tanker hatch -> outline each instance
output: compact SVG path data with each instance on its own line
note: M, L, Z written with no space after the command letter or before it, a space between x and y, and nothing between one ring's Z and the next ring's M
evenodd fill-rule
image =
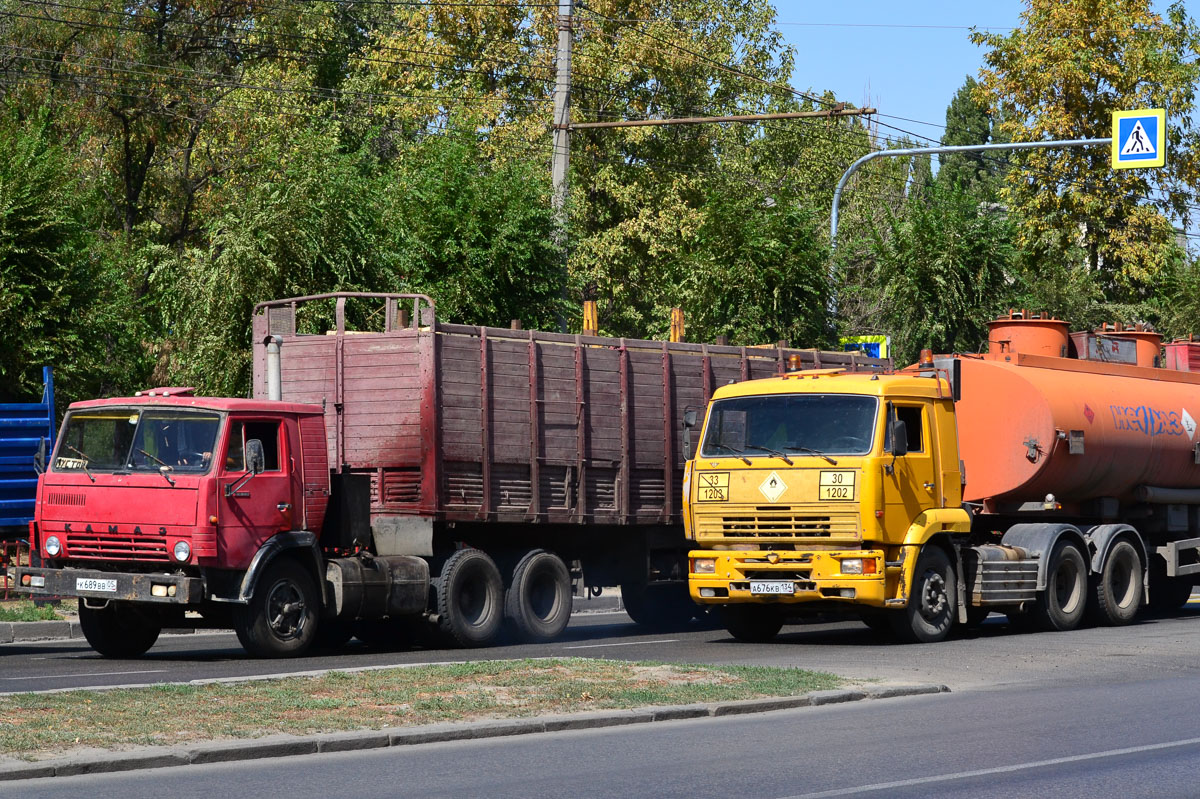
M1024 310L1010 310L1006 316L989 322L988 355L994 357L1010 356L1014 354L1037 355L1062 358L1068 355L1068 323L1049 314Z

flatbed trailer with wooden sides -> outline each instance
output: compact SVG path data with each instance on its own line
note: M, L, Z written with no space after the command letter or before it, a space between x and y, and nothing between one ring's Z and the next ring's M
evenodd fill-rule
M680 623L703 610L687 597L687 548L681 518L682 422L687 408L702 408L720 384L775 374L788 362L870 370L887 364L851 353L703 345L441 324L428 296L337 294L266 302L254 310L253 399L203 398L186 389L158 389L139 396L72 404L39 491L36 538L42 564L17 571L23 591L80 597L81 623L92 647L107 655L137 655L151 647L162 626L189 620L200 626L232 625L248 652L262 656L296 655L318 642L332 646L356 635L371 642L402 643L419 621L462 647L492 644L506 629L527 640L552 640L570 620L574 582L593 590L619 585L631 617L648 624ZM373 319L372 331L355 330L354 319Z

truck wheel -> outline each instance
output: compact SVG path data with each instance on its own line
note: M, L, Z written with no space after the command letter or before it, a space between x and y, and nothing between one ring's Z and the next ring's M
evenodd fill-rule
M102 656L112 658L132 658L141 656L153 646L161 631L161 625L136 607L110 601L105 607L98 609L86 607L84 599L79 598L79 617L81 629L90 646Z
M511 620L519 636L527 641L542 642L552 640L562 633L570 619L572 608L572 594L569 570L560 557L543 549L534 549L523 556L514 569L511 584L505 594L505 610L507 618Z
M726 630L737 640L749 643L767 643L776 637L783 625L783 615L777 608L768 605L748 604L746 605L725 605L720 607L720 618Z
M691 600L686 587L672 583L657 585L641 582L637 583L622 583L620 587L622 602L626 612L635 623L659 631L677 630L687 627L695 617L701 615L703 609Z
M499 571L493 560L483 551L475 549L460 549L446 560L434 585L436 595L439 632L461 647L477 647L489 645L498 636L503 620L504 589Z
M956 593L955 572L948 556L940 547L927 545L923 547L917 560L909 600L905 608L891 615L893 631L899 641L907 643L931 643L943 640L949 635L956 616Z
M264 658L299 656L311 647L317 636L319 601L313 578L301 564L289 558L280 558L271 563L261 577L248 604L236 607L234 613L234 629L241 644L251 656Z
M1046 588L1037 598L1032 614L1042 629L1052 631L1066 631L1076 628L1082 620L1086 607L1087 569L1083 555L1075 544L1068 541L1059 541L1051 552L1047 569Z
M1132 621L1140 608L1143 588L1141 558L1135 546L1126 539L1115 543L1109 553L1100 575L1093 581L1091 609L1093 616L1098 623L1114 626L1125 625Z

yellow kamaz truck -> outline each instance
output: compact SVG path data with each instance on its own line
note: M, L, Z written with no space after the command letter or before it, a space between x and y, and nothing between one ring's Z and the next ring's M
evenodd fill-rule
M714 608L731 634L742 641L774 638L787 618L808 611L841 610L912 643L941 640L956 624L978 622L996 610L1023 627L1070 630L1089 616L1098 623L1116 625L1130 622L1146 600L1164 610L1187 602L1200 567L1200 374L1163 367L1157 338L1141 357L1139 334L1067 334L1066 323L1016 314L992 323L992 349L986 355L923 356L921 364L896 372L797 371L723 386L713 393L692 454L697 414L685 414L685 530L689 541L689 590L693 601Z

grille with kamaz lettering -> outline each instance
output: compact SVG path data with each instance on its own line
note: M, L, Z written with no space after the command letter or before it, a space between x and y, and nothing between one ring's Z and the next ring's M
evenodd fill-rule
M703 540L768 539L779 541L797 541L817 539L824 541L860 541L861 537L858 513L854 511L813 513L795 512L778 512L750 510L737 513L727 509L722 514L697 514L695 518L697 538Z
M119 560L164 561L170 560L165 536L127 533L93 532L81 532L73 531L67 534L67 555L72 558L89 558Z

